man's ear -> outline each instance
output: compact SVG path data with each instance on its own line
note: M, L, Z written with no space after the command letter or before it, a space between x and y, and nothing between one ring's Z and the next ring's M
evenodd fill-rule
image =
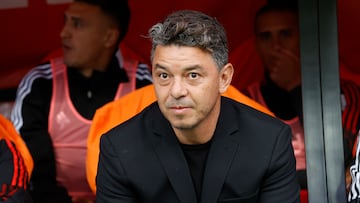
M219 91L221 94L225 92L229 86L232 80L233 75L234 71L234 69L231 63L227 63L220 71L219 78Z
M109 47L116 46L116 44L118 41L119 36L120 34L118 30L116 29L108 29L108 31L106 33L105 39L105 43L104 43L106 47Z

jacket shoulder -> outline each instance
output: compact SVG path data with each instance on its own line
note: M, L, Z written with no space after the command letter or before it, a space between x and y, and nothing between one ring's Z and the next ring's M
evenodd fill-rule
M153 112L159 111L158 107L156 102L154 102L148 106L141 111L137 114L128 120L124 122L119 124L110 130L101 137L108 136L110 140L111 139L129 139L129 137L143 136L147 130L148 130L152 127L150 127L152 116L151 115L155 113Z

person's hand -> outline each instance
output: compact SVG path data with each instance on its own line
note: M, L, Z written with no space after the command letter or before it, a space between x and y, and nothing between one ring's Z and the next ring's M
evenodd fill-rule
M346 190L346 194L347 196L350 190L350 187L352 183L352 178L350 172L350 167L346 167L345 170L345 178Z
M294 154L296 158L296 170L301 170L306 169L306 164L305 145L305 141L302 133L294 133L292 139L292 144L294 152Z
M278 48L277 50L272 53L272 57L273 61L272 63L272 67L268 68L269 76L272 81L281 88L287 91L290 91L301 84L301 71L300 60L298 56L290 51L282 48Z

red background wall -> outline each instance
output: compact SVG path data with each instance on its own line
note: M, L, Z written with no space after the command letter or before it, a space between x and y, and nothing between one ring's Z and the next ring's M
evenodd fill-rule
M150 42L144 36L151 25L159 21L171 12L180 9L197 9L215 17L223 24L228 33L230 52L230 61L235 65L236 71L235 79L240 87L260 78L262 70L252 43L253 18L256 11L267 0L242 0L229 2L218 0L174 0L170 1L166 0L141 1L136 0L129 0L132 16L128 35L125 39L124 44L138 54L139 58L144 62L149 62ZM23 0L28 2L28 6L24 8L1 9L3 2L0 1L0 24L1 28L0 37L0 89L16 87L22 76L31 68L37 64L52 51L60 47L59 33L63 23L63 12L68 5L66 3L49 5L46 0ZM359 57L360 33L360 0L339 0L338 4L339 32L339 41L340 59L343 67L342 74L346 77L354 77L348 72L359 72L360 61L356 59Z

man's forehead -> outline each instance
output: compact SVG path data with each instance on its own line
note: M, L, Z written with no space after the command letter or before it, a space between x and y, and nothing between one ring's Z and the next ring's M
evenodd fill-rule
M65 15L71 17L90 17L101 13L100 8L96 6L89 4L81 2L75 2L71 4L65 12Z
M274 12L270 13L266 13L260 16L259 17L255 26L255 29L260 32L268 31L283 30L296 30L298 27L298 22L295 14L288 12L284 13L284 12Z

